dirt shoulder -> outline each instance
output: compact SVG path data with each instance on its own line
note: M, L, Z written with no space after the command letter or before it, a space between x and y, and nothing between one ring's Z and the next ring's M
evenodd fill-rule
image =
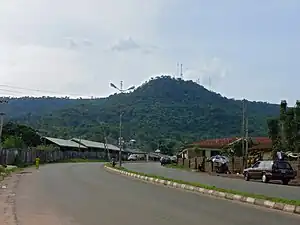
M55 224L59 225L66 224L74 224L69 220L65 218L50 204L43 199L39 194L39 190L41 187L37 180L37 175L38 177L40 171L38 171L33 168L28 168L20 172L13 173L0 182L0 224L3 225L51 225Z
M16 188L17 188L20 177L20 175L16 173L14 173L9 176L4 178L4 180L0 181L0 224L7 225L18 225L16 214L15 200L16 192Z

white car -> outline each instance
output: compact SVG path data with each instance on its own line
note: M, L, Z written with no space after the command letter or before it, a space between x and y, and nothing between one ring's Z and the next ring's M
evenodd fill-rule
M137 155L133 154L131 154L128 158L129 161L136 161L138 159Z
M173 163L176 163L177 161L177 156L171 156L170 158Z

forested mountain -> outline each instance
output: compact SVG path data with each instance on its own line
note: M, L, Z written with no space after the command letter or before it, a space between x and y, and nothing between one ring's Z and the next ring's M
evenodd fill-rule
M79 100L63 99L59 100L43 99L34 103L25 102L15 103L21 112L24 106L24 114L32 113L33 116L18 116L18 121L28 123L32 126L49 135L60 137L77 137L88 138L92 140L102 140L105 135L112 139L117 139L120 111L123 111L123 134L125 139L136 139L138 143L153 149L157 147L159 142L173 145L183 142L193 141L205 138L212 138L234 136L239 136L241 132L242 110L242 101L226 98L214 92L209 91L202 86L192 81L186 81L179 79L174 79L167 76L161 76L144 83L133 92L125 94L115 94L104 99L86 100ZM279 115L279 105L257 102L246 101L249 118L249 135L258 136L267 135L267 118Z
M67 97L63 98L50 97L44 96L46 97L33 98L35 97L10 98L4 98L7 100L7 104L1 104L1 111L6 113L9 118L17 119L22 118L20 119L25 120L25 118L30 119L31 116L36 117L34 116L39 116L58 110L71 106L77 105L88 100L83 99L71 99Z

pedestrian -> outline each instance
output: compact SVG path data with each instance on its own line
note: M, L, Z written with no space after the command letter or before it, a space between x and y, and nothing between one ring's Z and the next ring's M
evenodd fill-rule
M39 169L40 159L38 155L35 160L36 169Z

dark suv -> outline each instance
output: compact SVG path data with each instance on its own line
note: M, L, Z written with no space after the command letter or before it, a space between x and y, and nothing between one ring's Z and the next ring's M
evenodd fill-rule
M160 161L162 166L169 164L173 163L172 162L170 157L164 156L162 157L161 157Z
M290 181L296 177L297 173L298 172L294 171L290 164L286 161L280 160L276 160L274 161L260 161L256 162L253 166L244 170L243 173L245 180L247 181L251 179L260 179L263 181L262 182L266 183L271 180L281 180L284 185L288 184Z

